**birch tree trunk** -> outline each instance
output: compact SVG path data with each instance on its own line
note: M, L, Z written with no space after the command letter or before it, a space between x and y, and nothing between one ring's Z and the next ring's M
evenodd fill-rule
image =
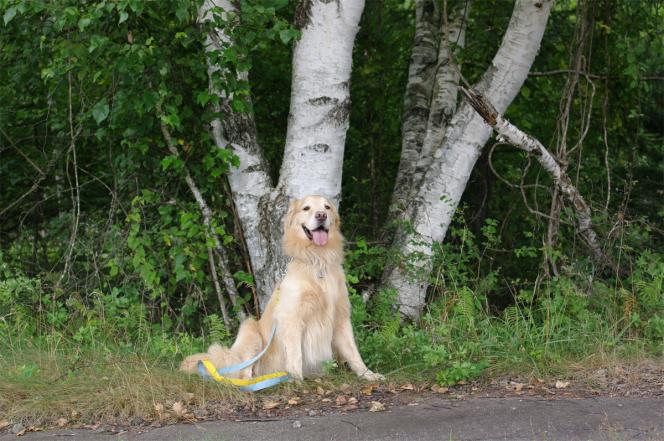
M431 259L434 243L442 241L465 188L473 167L492 131L473 110L469 104L465 103L454 114L445 133L442 145L435 150L432 161L403 218L409 227L401 226L395 238L395 244L402 255L410 259L411 265L398 265L387 267L383 279L385 287L397 289L400 312L408 318L417 318L423 309L431 266ZM491 64L475 88L493 102L500 113L504 112L517 94L525 80L539 48L553 1L517 0L505 36Z
M408 197L412 187L413 178L423 145L430 113L429 109L434 81L436 75L437 57L441 19L436 0L416 0L416 25L407 83L404 99L404 108L402 126L402 145L400 161L389 210L388 220L394 220L407 205Z
M270 238L269 249L271 253L262 280L269 295L283 273L287 261L281 252L282 220L287 210L289 200L312 194L318 194L329 198L338 206L341 199L342 172L345 141L349 122L350 102L349 92L353 46L365 0L340 0L335 2L302 0L296 12L296 23L302 34L294 49L291 97L286 142L279 182L263 212L261 228L265 235Z
M447 17L443 20L442 34L439 47L435 80L432 93L429 115L426 127L426 133L418 161L417 161L410 191L419 188L421 182L433 159L433 152L441 145L448 125L457 108L458 85L460 78L460 71L455 62L455 54L465 46L465 34L469 10L471 5L471 0L458 4L458 9L451 13L452 21L448 23Z
M268 196L272 186L265 160L256 139L256 132L253 115L234 112L230 108L229 98L215 83L215 74L228 75L228 72L220 72L220 68L213 62L216 56L232 44L230 37L221 29L212 29L206 39L206 48L208 65L209 91L219 97L219 103L213 110L222 118L216 118L211 121L211 130L214 141L218 148L230 148L239 159L239 166L229 171L228 178L234 202L253 269L255 281L260 298L263 293L261 289L264 285L261 275L269 258L268 238L260 230L260 208L263 200ZM212 19L213 8L219 8L226 12L237 12L234 5L228 0L205 0L199 11L199 22L207 21ZM246 79L248 74L241 71L240 76Z
M255 125L251 115L233 113L228 105L228 98L211 84L211 91L221 97L220 111L224 118L213 121L212 130L216 145L222 149L229 145L240 160L240 166L229 172L229 183L249 252L261 308L265 305L282 273L286 263L281 250L282 220L290 199L318 193L339 204L341 197L341 183L344 149L350 106L349 85L352 62L352 50L365 0L301 0L296 13L296 23L301 29L301 37L294 47L291 101L286 143L279 181L276 188L272 187L261 150L256 141ZM215 30L209 37L206 49L210 55L233 42L221 30ZM235 11L233 4L227 0L207 0L198 12L202 20L208 19L210 9L216 5L226 11ZM213 77L216 67L210 60L215 58L209 55L209 75Z

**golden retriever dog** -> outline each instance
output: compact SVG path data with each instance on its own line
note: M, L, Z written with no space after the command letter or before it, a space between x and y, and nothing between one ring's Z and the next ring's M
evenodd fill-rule
M343 254L343 237L340 231L340 220L337 210L329 200L321 196L311 195L292 202L284 220L283 251L291 259L283 278L273 293L260 320L248 319L241 324L236 340L229 349L216 344L210 346L207 353L193 355L185 358L180 367L183 372L196 373L198 360L209 359L217 369L242 362L258 354L266 344L274 324L277 331L268 350L254 365L228 376L245 379L277 371L286 371L295 379L322 374L323 362L336 358L341 362L346 362L352 371L360 377L372 381L385 379L382 375L373 372L367 368L358 351L350 321L350 304L342 266Z

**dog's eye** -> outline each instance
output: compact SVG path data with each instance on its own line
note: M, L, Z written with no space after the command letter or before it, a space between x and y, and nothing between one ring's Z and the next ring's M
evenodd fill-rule
M325 205L325 209L328 210L330 209L330 206L329 205Z
M303 211L307 211L310 210L310 206L305 206L304 208L303 206Z

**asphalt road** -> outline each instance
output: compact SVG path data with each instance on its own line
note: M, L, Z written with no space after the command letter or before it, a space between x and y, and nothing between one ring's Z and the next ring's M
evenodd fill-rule
M428 399L415 405L389 408L382 412L371 413L364 411L307 418L254 422L221 421L196 424L167 426L144 433L129 432L121 434L96 433L84 430L61 430L45 432L27 433L19 438L12 434L0 435L0 441L18 440L33 441L57 440L90 441L132 440L149 441L196 441L247 440L257 441L302 440L312 441L325 440L471 440L594 440L653 440L664 441L664 398L635 399L598 397L594 399L477 398L465 400Z

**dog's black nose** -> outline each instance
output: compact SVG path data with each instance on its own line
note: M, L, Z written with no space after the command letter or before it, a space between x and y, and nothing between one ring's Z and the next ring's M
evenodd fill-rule
M317 211L315 214L315 218L320 222L322 222L326 220L327 219L327 215L325 212L321 211Z

